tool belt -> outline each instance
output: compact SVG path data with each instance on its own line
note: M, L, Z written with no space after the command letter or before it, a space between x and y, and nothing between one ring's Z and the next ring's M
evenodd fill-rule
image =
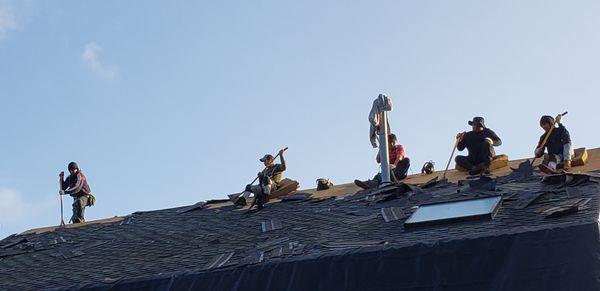
M86 194L87 198L87 202L86 206L90 207L95 205L96 199L91 193L90 194Z

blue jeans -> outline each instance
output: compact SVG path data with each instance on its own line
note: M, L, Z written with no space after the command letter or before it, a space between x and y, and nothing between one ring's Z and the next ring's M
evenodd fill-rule
M87 204L88 200L88 195L84 195L82 196L73 197L74 201L72 205L73 209L73 214L71 220L72 223L80 223L85 222L84 216L85 208Z

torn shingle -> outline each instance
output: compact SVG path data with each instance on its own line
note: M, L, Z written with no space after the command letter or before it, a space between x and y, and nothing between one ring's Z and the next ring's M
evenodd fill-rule
M516 205L514 207L518 209L524 209L531 205L532 203L542 196L548 193L549 192L542 191L540 192L524 192L517 196L518 198Z
M241 265L246 265L262 263L264 260L264 252L262 251L255 251L250 254L242 259L240 262Z
M206 270L210 269L219 268L225 265L231 258L234 254L234 252L228 252L230 253L226 253L215 256L213 258L204 268Z
M187 207L177 212L181 214L190 212L196 210L202 209L207 203L208 202L199 202L189 207Z
M405 218L405 214L401 208L397 207L391 207L387 208L381 208L381 214L385 222L395 221L400 219Z
M261 228L262 232L266 232L275 230L283 228L282 223L281 221L277 220L268 220L270 221L265 221L261 222Z

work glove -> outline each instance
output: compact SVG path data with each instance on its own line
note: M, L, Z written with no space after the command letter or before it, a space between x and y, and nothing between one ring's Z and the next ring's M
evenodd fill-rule
M556 124L561 124L562 122L562 114L560 114L556 116L555 121Z
M245 192L253 192L251 190L251 186L253 185L248 184L247 186L246 184Z
M59 193L59 195L65 195L65 191L64 190L60 190Z
M542 148L536 148L534 152L534 155L537 157L541 157L543 154L544 149Z

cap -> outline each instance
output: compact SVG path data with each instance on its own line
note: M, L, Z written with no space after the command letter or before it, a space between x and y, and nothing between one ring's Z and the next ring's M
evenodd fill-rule
M483 117L474 117L473 120L468 122L469 125L473 126L474 124L478 124L485 128L485 121Z
M270 160L274 158L271 154L266 154L260 159L259 160L259 161L264 162L267 160Z

